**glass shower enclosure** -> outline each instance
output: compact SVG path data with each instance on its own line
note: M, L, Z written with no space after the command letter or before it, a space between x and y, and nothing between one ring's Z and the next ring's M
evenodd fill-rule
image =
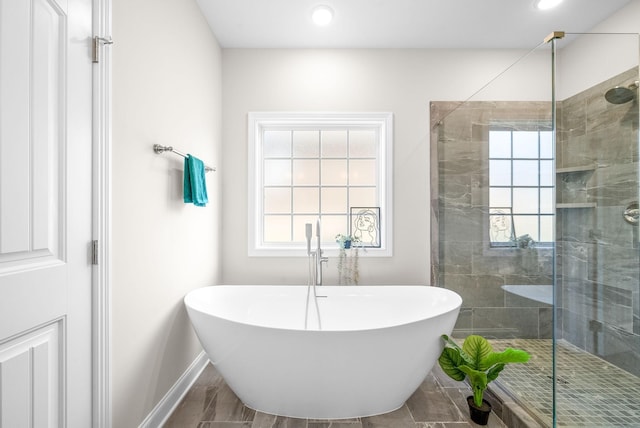
M601 427L638 426L640 418L640 264L638 221L638 123L639 39L637 34L574 34L557 32L513 63L466 100L431 102L431 185L432 283L459 292L464 302L453 336L458 340L475 333L489 338L494 348L519 347L533 355L527 364L509 365L491 386L493 400L501 403L497 410L508 426L568 426Z

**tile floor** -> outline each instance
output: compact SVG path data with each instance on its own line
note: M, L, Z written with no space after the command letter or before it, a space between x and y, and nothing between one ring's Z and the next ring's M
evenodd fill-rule
M227 385L212 365L208 365L178 407L165 424L163 428L463 428L479 426L469 420L466 396L470 395L470 390L462 383L453 381L443 374L437 365L420 387L400 409L383 415L344 420L311 420L282 417L257 412L244 406ZM492 412L487 428L504 428L508 427Z
M478 426L468 419L468 410L465 397L471 393L466 385L449 379L437 365L420 387L401 409L384 415L337 421L296 419L265 414L248 408L242 404L213 367L209 364L164 426L166 428L432 428L461 428ZM562 428L577 427L640 427L640 406L635 405L640 393L640 379L591 354L587 353L564 341L560 341L556 351L558 359L556 364L558 377L557 387L558 395L557 426ZM501 350L508 346L525 349L533 355L528 364L513 364L503 371L497 382L509 394L505 401L525 403L529 412L541 423L537 423L527 412L517 406L494 408L510 422L508 426L492 412L488 427L495 428L530 426L551 426L551 396L552 392L551 371L551 340L516 339L512 340L491 340L494 349Z
M584 351L561 339L556 347L557 399L557 427L565 428L572 427L640 427L640 406L637 401L640 396L640 379L602 359ZM527 409L549 427L552 423L552 344L550 339L513 339L509 340L490 340L496 352L509 346L527 350L533 356L527 364L512 364L502 372L497 382L506 389L521 403L526 403Z

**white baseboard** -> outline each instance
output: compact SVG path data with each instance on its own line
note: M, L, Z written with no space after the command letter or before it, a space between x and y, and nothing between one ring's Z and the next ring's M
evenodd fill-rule
M207 365L209 361L208 357L203 350L189 367L160 401L151 412L139 426L139 428L158 428L163 426L197 379Z

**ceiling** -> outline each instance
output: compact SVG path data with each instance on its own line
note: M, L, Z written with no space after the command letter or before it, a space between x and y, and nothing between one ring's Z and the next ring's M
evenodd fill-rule
M552 31L586 32L633 0L565 0L555 9L543 11L534 8L534 0L197 0L222 48L481 48L534 48ZM327 4L335 10L333 22L325 27L316 27L310 19L311 9L320 4Z

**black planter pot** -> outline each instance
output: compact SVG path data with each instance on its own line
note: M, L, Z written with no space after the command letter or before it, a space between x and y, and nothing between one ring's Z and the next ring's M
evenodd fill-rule
M491 406L489 402L483 399L483 403L481 407L476 406L474 402L473 396L468 396L467 400L469 408L471 420L479 425L487 425L490 413L491 413Z

